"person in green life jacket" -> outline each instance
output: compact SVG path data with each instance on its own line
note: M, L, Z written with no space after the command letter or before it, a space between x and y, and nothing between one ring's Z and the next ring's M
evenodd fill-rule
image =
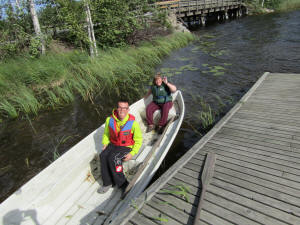
M116 185L118 187L124 192L127 186L128 186L128 182L125 177L123 173L123 168L122 163L131 159L135 155L137 154L142 144L142 133L139 125L135 118L132 114L129 114L129 104L127 100L120 100L117 105L117 109L113 109L111 117L107 117L105 125L104 133L102 139L103 148L100 154L101 172L102 176L103 184L98 190L98 193L102 194L107 192L111 188Z
M161 111L161 117L158 126L158 133L162 134L165 124L166 126L169 111L172 107L173 106L171 93L175 92L177 90L176 86L168 82L167 78L165 77L161 77L160 73L157 73L154 78L153 80L153 84L144 98L147 98L151 93L153 96L153 100L146 108L146 115L148 126L147 131L145 132L149 132L155 129L155 126L153 120L153 115L156 110L160 109Z

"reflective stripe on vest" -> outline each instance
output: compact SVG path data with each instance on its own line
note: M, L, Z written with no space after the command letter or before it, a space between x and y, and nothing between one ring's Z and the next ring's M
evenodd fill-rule
M133 115L129 114L129 118L125 125L120 127L120 131L118 133L117 128L117 123L113 117L111 117L109 121L110 141L113 144L119 146L130 146L134 144L133 135L131 132L132 128L135 118Z

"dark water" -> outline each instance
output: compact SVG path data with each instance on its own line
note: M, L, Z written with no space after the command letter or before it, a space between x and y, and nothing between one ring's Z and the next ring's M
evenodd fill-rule
M192 31L199 36L200 40L175 52L162 63L158 69L168 76L170 82L174 83L183 93L186 106L186 112L185 119L173 145L158 172L156 178L162 173L190 148L209 130L211 126L204 127L200 119L201 111L209 112L209 107L216 122L234 105L265 71L287 73L300 73L300 10L294 12L246 17L241 19L212 24L205 28L200 28ZM53 161L57 155L64 152L99 126L104 123L105 117L109 115L114 104L114 98L102 99L95 99L95 104L78 100L71 105L53 112L41 113L37 118L26 118L16 121L0 123L0 201L4 200L10 194Z

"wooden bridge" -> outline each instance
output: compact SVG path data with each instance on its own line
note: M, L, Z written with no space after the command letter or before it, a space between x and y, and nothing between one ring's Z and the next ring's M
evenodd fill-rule
M171 11L179 18L187 20L187 22L194 21L198 21L205 25L206 21L209 17L213 17L218 20L224 20L229 18L233 18L242 16L243 14L247 14L247 10L242 0L198 0L194 1L186 0L173 0L171 1L166 1L156 2L154 6L161 8Z
M237 104L197 143L138 198L132 201L131 205L124 214L117 218L112 225L120 224L133 225L141 224L150 225L161 224L178 225L193 224L202 189L201 180L203 168L207 153L216 153L216 162L213 175L207 187L200 216L200 224L228 225L233 224L261 224L270 225L289 224L293 225L300 224L300 74L275 74L265 73Z

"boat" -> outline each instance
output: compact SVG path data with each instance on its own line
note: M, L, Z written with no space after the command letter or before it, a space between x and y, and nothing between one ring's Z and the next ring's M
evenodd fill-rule
M123 163L124 172L129 184L125 192L125 196L119 188L111 188L106 194L100 194L96 191L102 184L100 168L99 154L102 148L101 140L104 130L104 124L91 133L21 187L4 201L0 206L0 220L3 225L14 224L41 224L45 225L62 224L108 224L120 215L128 207L134 205L134 199L140 195L150 182L155 173L161 164L172 144L177 134L183 120L185 108L182 93L178 90L172 94L173 98L173 106L169 113L168 122L162 134L152 131L148 133L145 132L147 127L146 121L145 108L152 100L152 94L146 99L141 99L130 106L130 113L134 115L140 126L143 133L143 144L138 154L134 156L132 160ZM157 123L160 117L160 111L154 112L154 121Z

